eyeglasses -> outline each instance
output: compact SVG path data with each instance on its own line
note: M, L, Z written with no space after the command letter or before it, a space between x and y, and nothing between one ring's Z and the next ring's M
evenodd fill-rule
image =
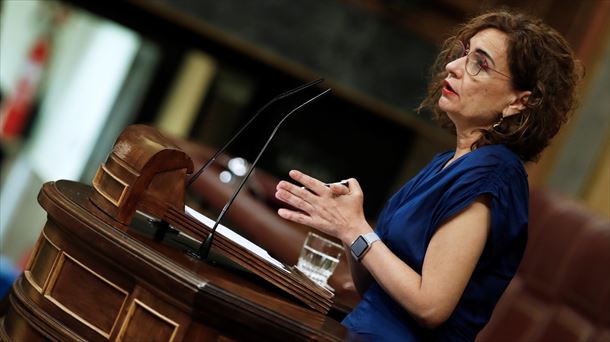
M497 73L509 79L512 79L511 76L496 70L490 67L488 62L488 58L482 53L478 51L470 51L461 41L457 41L454 45L450 50L447 56L447 63L451 62L463 57L466 57L465 69L468 74L472 76L476 76L483 70L486 72L492 71Z

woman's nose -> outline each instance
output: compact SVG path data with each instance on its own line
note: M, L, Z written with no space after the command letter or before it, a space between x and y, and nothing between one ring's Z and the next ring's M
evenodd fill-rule
M450 62L446 64L445 68L448 73L454 77L458 78L462 76L463 74L465 59L465 57L461 57L457 59Z

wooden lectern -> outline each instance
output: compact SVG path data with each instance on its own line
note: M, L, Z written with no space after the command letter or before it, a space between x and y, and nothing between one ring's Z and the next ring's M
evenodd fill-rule
M337 322L314 308L317 301L307 302L307 298L317 297L316 289L301 298L282 287L292 287L291 279L266 278L263 271L251 272L257 264L250 262L248 253L239 254L241 260L230 253L235 246L222 239L212 250L221 262L208 263L189 256L185 250L196 246L207 233L195 225L190 227L190 236L185 234L175 216L184 211L184 177L194 169L190 157L149 126L134 125L127 128L118 139L106 162L100 167L91 186L69 181L48 182L43 186L37 199L49 216L25 271L13 285L9 307L0 324L0 340L17 341L59 340L187 341L276 340L351 340L356 338Z

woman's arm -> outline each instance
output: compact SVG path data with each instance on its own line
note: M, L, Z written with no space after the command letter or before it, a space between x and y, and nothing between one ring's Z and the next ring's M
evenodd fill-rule
M491 217L487 198L482 197L443 224L433 236L426 252L421 276L394 254L381 242L374 243L361 262L376 281L422 325L430 328L440 325L450 316L459 300L482 252L488 235ZM365 220L362 210L362 192L357 182L351 178L349 182L349 190L345 191L333 185L330 190L320 182L297 171L291 171L290 176L307 187L310 191L286 182L279 182L276 197L301 210L301 212L284 209L279 210L280 216L293 221L309 225L341 239L348 246L359 235L373 231Z
M354 284L356 291L362 296L364 293L372 283L374 279L373 278L366 268L351 255L350 246L344 244L344 252L347 259L352 280Z
M426 251L421 276L390 251L384 244L375 243L362 260L362 264L369 270L378 283L422 325L431 328L439 325L448 319L457 304L480 257L487 239L491 215L485 198L480 198L468 207L441 226L433 236Z

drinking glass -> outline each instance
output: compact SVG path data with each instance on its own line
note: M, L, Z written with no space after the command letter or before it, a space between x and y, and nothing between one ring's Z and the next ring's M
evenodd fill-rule
M336 243L324 237L312 232L309 232L302 249L299 257L297 266L301 272L317 283L322 286L328 287L327 282L328 278L332 275L339 261L343 249L342 245Z

